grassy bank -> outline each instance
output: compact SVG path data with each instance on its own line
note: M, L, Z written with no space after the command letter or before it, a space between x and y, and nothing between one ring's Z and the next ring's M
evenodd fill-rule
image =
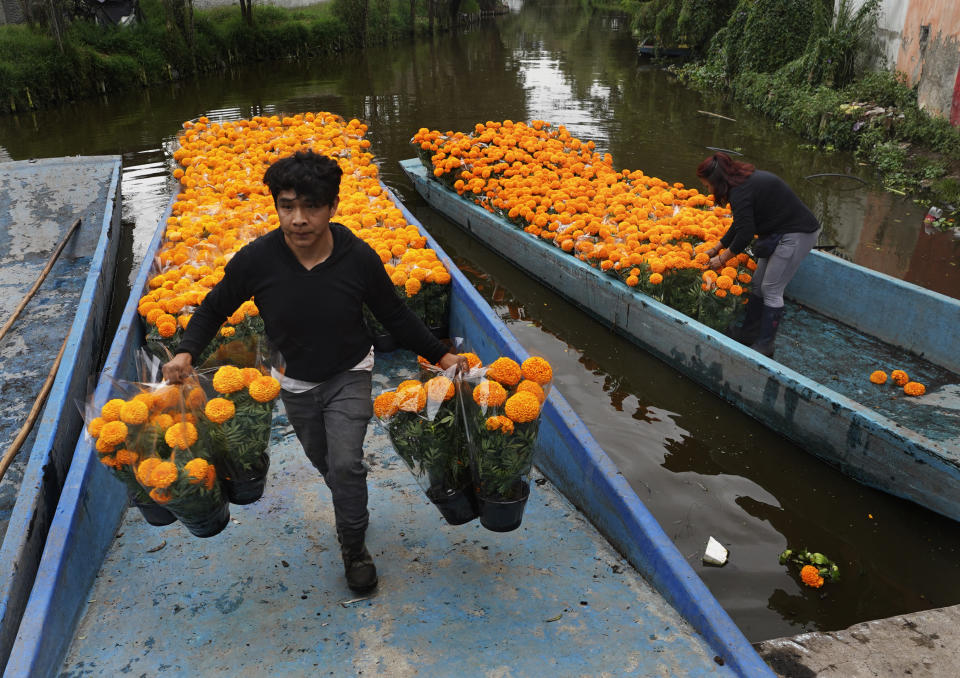
M223 69L231 65L276 59L316 57L401 40L430 29L426 17L412 16L409 0L377 0L367 3L367 17L359 17L351 10L355 0L341 0L295 9L256 5L252 23L245 22L236 6L194 12L192 30L186 30L184 18L170 15L161 0L141 0L142 22L126 28L100 26L84 21L73 21L66 29L62 51L46 29L20 25L0 25L0 111L8 113L52 106L102 93L141 87ZM466 0L459 5L459 12L478 12L477 0ZM414 6L423 12L423 1Z
M938 225L945 227L960 216L960 130L941 117L931 116L919 107L916 88L908 86L902 76L885 70L874 71L878 62L876 32L879 0L873 0L855 10L849 0L842 0L835 9L832 0L722 0L707 6L692 0L653 0L645 3L623 0L637 35L664 45L686 44L694 50L696 61L670 69L682 82L699 89L721 92L801 135L824 150L852 151L858 160L871 166L886 189L922 202L948 208Z

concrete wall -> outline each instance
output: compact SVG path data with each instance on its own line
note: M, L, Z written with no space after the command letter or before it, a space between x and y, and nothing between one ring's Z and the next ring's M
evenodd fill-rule
M909 84L917 86L920 106L932 114L947 118L955 125L960 125L960 3L956 0L883 0L880 19L879 36L887 67L904 73ZM867 0L852 0L853 7L860 8Z

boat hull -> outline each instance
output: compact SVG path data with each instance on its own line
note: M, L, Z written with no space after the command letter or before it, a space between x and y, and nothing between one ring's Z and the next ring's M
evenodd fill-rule
M913 501L955 520L960 519L960 451L951 441L938 442L900 425L872 409L742 345L671 308L637 292L540 239L532 237L431 179L417 159L400 163L417 190L429 204L494 251L607 326L761 422L862 483ZM892 304L905 308L915 329L927 322L937 329L931 344L921 346L918 352L943 361L946 368L956 367L957 355L949 355L951 342L943 341L944 349L934 346L940 338L957 335L960 324L960 303L884 276L871 276L869 271L828 255L812 252L787 291L797 294L797 300L836 318L853 318L891 343L916 349L917 333L882 331L878 302L857 300L852 292L869 280L875 292L886 294ZM915 302L894 299L895 294L909 295ZM845 297L842 304L830 300L837 296Z
M560 394L554 389L544 407L538 467L642 574L708 645L720 662L707 655L709 668L696 673L734 673L745 676L773 675L670 541ZM58 511L37 580L5 676L44 676L58 673L90 590L126 505L123 490L99 465L90 445L81 441ZM452 274L451 336L463 336L480 356L507 355L523 360L527 354L433 239L427 234L428 242ZM120 376L129 371L133 352L143 343L134 302L129 303L103 374ZM109 385L103 378L98 391L101 397L108 395ZM146 285L146 265L133 289ZM410 223L418 224L414 217L394 199ZM158 245L159 230L150 251ZM433 517L436 509L427 506Z
M19 420L26 416L62 341L66 340L63 356L37 425L18 455L26 459L0 552L0 666L6 661L33 583L45 541L83 422L77 405L86 397L89 379L99 370L101 353L106 337L120 236L121 159L117 155L5 163L0 171L0 192L10 205L0 209L4 236L2 248L12 264L3 257L5 271L0 278L14 303L25 292L46 263L47 256L76 217L82 219L48 276L4 340L4 358L0 373L5 385L4 411ZM36 376L18 390L11 385L30 370L29 361L38 362ZM26 352L14 359L6 353L20 344Z

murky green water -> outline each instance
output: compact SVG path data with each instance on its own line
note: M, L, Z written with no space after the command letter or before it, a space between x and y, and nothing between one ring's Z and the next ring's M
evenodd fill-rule
M664 72L637 56L624 19L584 15L576 3L539 2L465 32L416 45L403 45L324 62L262 64L189 83L133 92L30 115L0 118L0 152L15 160L49 156L122 154L124 222L129 229L124 265L137 266L172 190L170 153L182 121L202 115L233 119L265 114L327 110L366 121L382 175L475 283L528 350L552 361L560 389L688 560L751 640L844 627L860 621L960 602L960 527L951 521L852 482L610 332L467 237L423 204L396 164L414 153L408 139L419 126L465 131L479 121L545 119L565 124L574 134L613 154L615 164L687 184L695 182L694 168L711 146L739 150L753 163L784 176L825 223L822 241L856 262L960 298L960 240L948 234L922 232L923 208L846 178L804 178L823 173L854 174L871 183L870 173L848 156L803 149L801 140L738 106L685 89ZM777 554L788 545L824 551L842 566L843 582L817 591L805 589L777 563ZM730 563L720 570L703 567L699 558L711 534L730 548ZM736 122L699 113L716 112Z

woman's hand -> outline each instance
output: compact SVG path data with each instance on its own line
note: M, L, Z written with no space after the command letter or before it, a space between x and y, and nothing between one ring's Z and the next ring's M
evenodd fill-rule
M468 361L465 357L451 353L446 353L437 363L444 371L452 367L456 367L458 372L462 373L466 373L469 369Z
M711 258L708 263L709 267L715 270L719 270L724 266L724 262L719 255L718 255Z
M192 363L192 357L190 353L183 352L178 354L168 362L162 366L162 373L164 380L172 384L180 383L190 376L193 372Z

